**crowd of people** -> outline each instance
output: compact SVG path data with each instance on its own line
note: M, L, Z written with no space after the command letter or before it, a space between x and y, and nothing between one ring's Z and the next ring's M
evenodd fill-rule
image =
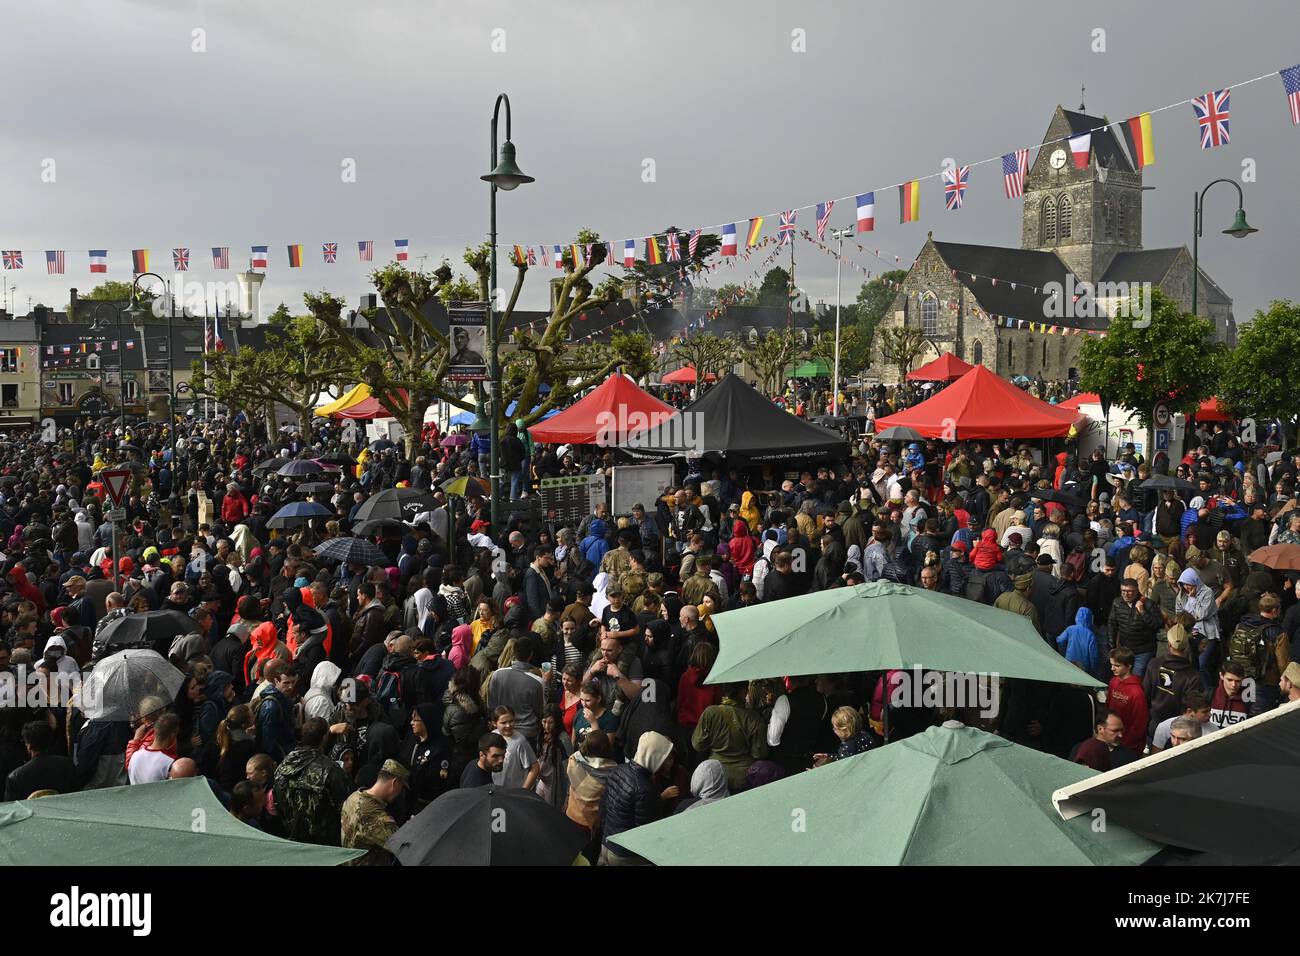
M846 444L843 460L784 474L690 461L673 489L618 516L600 504L579 523L538 523L535 512L507 507L498 526L483 495L447 495L442 483L485 474L483 449L426 435L409 456L390 446L345 446L335 424L275 435L243 417L185 424L175 436L163 425L80 422L52 445L22 433L0 446L1 684L49 687L44 703L27 693L0 710L0 770L5 800L201 775L238 820L292 840L364 849L363 864L392 863L386 843L398 826L452 788L488 785L529 788L590 834L585 860L610 865L638 862L609 841L624 830L874 748L948 719L981 726L1019 743L1106 770L1147 751L1177 745L1300 696L1298 575L1250 562L1248 555L1267 543L1300 544L1300 457L1243 447L1229 427L1215 426L1181 462L1145 461L1128 447L1114 460L995 441ZM1104 707L1086 687L1002 680L997 715L894 704L894 673L792 675L728 686L706 683L719 649L714 617L724 611L877 580L909 584L1018 613L1071 662L1109 684ZM75 688L60 693L55 677L82 675L112 656L115 621L161 609L185 613L193 625L156 648L184 675L178 694L140 699L126 720L88 716ZM501 453L514 498L527 497L536 479L607 469L609 449L537 447L513 424ZM392 488L420 493L418 509L401 521L358 522L364 503ZM134 473L121 523L107 521L100 472L122 462ZM383 560L337 561L317 553L326 543L356 533L377 545ZM328 463L309 489L263 465L302 459ZM283 505L305 499L326 505L330 515L283 524L272 518Z

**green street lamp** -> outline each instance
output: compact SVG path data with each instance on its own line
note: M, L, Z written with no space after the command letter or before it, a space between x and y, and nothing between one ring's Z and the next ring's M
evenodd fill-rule
M1203 207L1205 195L1211 187L1218 183L1229 183L1237 189L1239 201L1234 221L1230 228L1223 230L1224 234L1240 239L1258 231L1249 225L1245 218L1244 207L1244 195L1240 184L1231 179L1221 178L1211 182L1198 194L1194 194L1193 274L1192 280L1191 311L1193 315L1197 315L1199 268L1199 239L1203 233Z
M523 184L534 182L534 178L523 173L515 162L515 149L511 139L511 112L508 96L503 93L496 98L491 123L491 149L490 160L494 165L492 171L479 178L490 184L490 273L487 334L489 388L486 409L480 411L475 424L487 417L490 451L491 520L494 531L500 529L500 489L498 407L501 397L501 381L498 354L498 335L496 309L496 291L498 282L496 194L498 190L510 191ZM503 102L505 106L505 139L498 152L498 122Z

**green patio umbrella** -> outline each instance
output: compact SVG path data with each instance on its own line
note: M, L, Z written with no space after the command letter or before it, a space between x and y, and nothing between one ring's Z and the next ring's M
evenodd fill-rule
M913 668L982 674L1085 686L1104 686L1049 647L1024 616L957 597L888 582L875 582L824 591L721 613L712 618L720 638L720 651L707 683L716 684L786 676Z
M361 855L363 851L303 844L270 836L234 819L221 805L203 778L188 778L0 803L0 865L81 866L335 866Z
M971 728L931 727L922 734L724 799L615 836L610 841L659 865L1138 865L1159 851L1161 847L1113 824L1095 832L1093 818L1086 815L1065 822L1055 811L1051 798L1054 789L1096 774L1090 769Z
M820 358L812 361L807 361L798 366L794 371L794 377L801 378L807 378L830 375L831 370L826 362Z

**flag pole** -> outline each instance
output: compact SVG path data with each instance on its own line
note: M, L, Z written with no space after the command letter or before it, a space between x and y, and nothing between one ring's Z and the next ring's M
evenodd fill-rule
M207 350L208 352L209 322L208 303L205 295L205 301L203 341L204 369L205 385L206 385L208 374L208 365ZM207 421L209 417L209 400L205 395L204 404L204 420ZM205 386L205 393L208 389Z

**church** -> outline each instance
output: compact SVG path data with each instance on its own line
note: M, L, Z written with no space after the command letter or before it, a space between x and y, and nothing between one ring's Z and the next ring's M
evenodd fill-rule
M1077 377L1079 351L1088 334L1103 332L1116 309L1127 306L1127 291L1122 298L1108 293L1150 283L1191 311L1192 256L1186 246L1142 249L1142 169L1131 162L1109 126L1107 120L1058 106L1024 182L1020 248L942 242L929 235L879 327L919 327L926 343L913 368L948 351L1008 378L1024 376L1063 381ZM1217 339L1233 345L1236 333L1230 297L1201 269L1198 276L1198 314L1213 322ZM1069 138L1093 129L1086 165L1078 166L1066 144ZM887 384L897 380L898 369L876 352L874 367ZM1097 297L1075 295L1080 282L1092 285Z

